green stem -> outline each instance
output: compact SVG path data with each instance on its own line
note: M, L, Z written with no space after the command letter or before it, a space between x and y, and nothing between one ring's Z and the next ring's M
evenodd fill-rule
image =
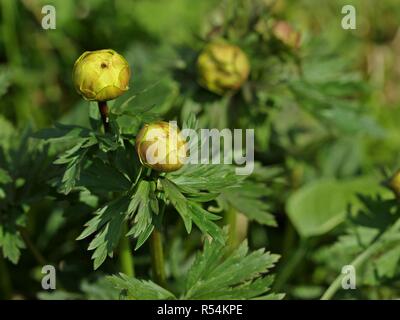
M293 250L293 247L295 243L296 237L296 233L294 228L289 219L286 222L286 224L284 234L282 249L282 252L288 254Z
M4 44L7 60L14 66L21 67L21 56L20 52L17 38L16 21L16 14L17 10L16 6L17 2L14 0L1 0L2 8L2 12L3 24L2 22Z
M101 117L103 124L104 130L106 133L110 132L109 119L109 112L108 108L107 103L106 101L98 101L98 106Z
M237 228L237 215L238 215L235 209L231 206L230 206L228 210L225 213L225 221L228 226L229 226L228 233L228 245L230 249L230 250L234 250L238 245Z
M33 256L39 265L43 266L47 264L46 260L34 243L32 241L26 229L24 228L19 228L19 231L24 241L28 248L31 252Z
M298 269L299 264L306 254L308 249L308 241L304 240L300 240L300 244L290 257L288 259L279 273L274 285L274 290L279 292L292 276L294 272Z
M369 246L366 250L361 253L350 263L356 270L373 255L383 249L388 243L400 241L396 238L392 239L386 239L386 236L391 234L392 231L396 232L400 227L400 219L398 219L394 225L377 239L376 238L376 242ZM322 296L320 300L328 300L332 299L335 294L339 289L341 287L341 283L344 275L340 273L335 279L328 288Z
M126 235L127 231L128 233L128 228L127 223L124 223L123 230L122 239L121 237L119 248L119 254L120 266L121 272L127 275L128 276L133 277L135 276L134 263L133 255L131 253L129 239Z
M382 245L382 243L377 242L359 255L359 256L350 263L350 265L354 266L355 270L359 266L374 253L376 249ZM343 274L339 274L322 296L320 300L330 300L341 286L341 282L343 277Z
M43 267L44 266L48 264L47 260L44 257L40 251L31 239L28 232L25 228L21 227L18 229L24 242L32 254L38 264L39 265ZM57 279L57 285L58 289L60 289L64 288L64 287L59 279Z
M162 244L162 236L159 230L155 228L151 234L150 243L151 255L152 265L155 282L164 287L166 286L166 279L164 261L164 256Z
M123 234L119 246L119 253L120 267L122 272L127 275L133 277L135 276L134 265L134 259L130 247L129 239L126 235L128 231L127 223L124 223L123 230ZM98 106L102 121L105 134L110 132L109 117L109 112L108 107L106 101L98 101Z
M12 287L11 280L6 263L6 262L1 252L0 253L0 275L1 273L0 282L0 299L4 299L6 300L11 298L12 292Z

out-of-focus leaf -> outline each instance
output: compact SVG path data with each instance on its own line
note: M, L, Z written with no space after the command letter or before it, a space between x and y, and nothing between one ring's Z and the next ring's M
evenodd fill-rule
M274 217L269 210L269 206L265 198L267 187L263 184L247 181L240 186L227 188L222 192L221 198L222 201L226 201L238 211L246 215L250 219L258 222L258 223L270 226L277 226L277 224Z
M332 179L324 179L313 182L301 188L290 196L287 203L287 211L288 215L296 229L303 237L317 236L328 232L341 223L344 219L349 206L357 208L359 204L357 193L370 194L374 194L379 193L384 194L388 194L384 188L379 186L378 181L373 177L363 177L341 181Z
M129 277L121 273L117 276L111 276L107 278L114 286L116 288L122 291L122 297L127 299L138 300L136 299L145 300L175 300L176 298L172 293L151 281L139 280L135 278Z
M19 233L15 230L11 230L0 224L0 246L2 249L3 254L5 258L9 259L12 263L16 264L19 260L20 256L20 250L26 247Z

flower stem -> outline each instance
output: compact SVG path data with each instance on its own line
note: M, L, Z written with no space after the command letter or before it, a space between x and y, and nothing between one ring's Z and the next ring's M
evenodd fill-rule
M130 249L129 240L126 234L128 230L127 223L124 223L122 237L120 241L119 248L120 252L119 253L120 267L122 272L129 276L135 276L134 265L134 259ZM98 101L98 106L102 121L104 130L105 134L106 133L110 132L109 117L109 112L108 107L106 101Z
M13 66L20 66L22 61L18 41L16 22L19 18L16 18L17 14L17 9L15 1L9 0L2 0L1 3L2 8L3 28L3 35L5 52L8 60Z
M39 250L32 241L26 229L21 227L20 229L19 227L19 231L23 239L23 240L31 252L33 256L39 265L43 266L47 264L46 261L46 260Z
M225 223L229 226L228 233L228 245L230 249L230 250L234 250L237 246L239 242L237 231L237 219L238 214L235 209L231 206L230 206L228 210L225 213Z
M5 258L4 258L2 253L0 251L0 274L2 275L0 278L0 299L4 299L6 300L11 298L12 294L12 285L10 276L6 263Z
M120 263L121 272L127 275L127 276L134 277L135 275L134 266L134 262L133 257L130 250L129 239L127 236L125 236L128 230L127 223L124 223L122 237L120 241L119 251L120 255L119 257Z
M166 279L164 263L164 256L162 244L162 236L159 230L155 228L151 235L150 241L151 255L152 265L154 276L155 282L164 287L166 286Z
M375 253L376 249L381 247L383 243L377 242L359 255L357 258L350 263L355 269L361 265L370 257ZM330 300L341 286L341 284L344 274L339 274L322 296L320 300Z
M98 104L99 110L103 124L104 129L105 133L110 132L109 119L109 113L107 103L106 101L98 101Z
M301 239L299 244L295 251L291 253L291 255L286 259L285 263L279 272L274 285L274 289L276 292L281 291L284 286L299 268L301 263L303 259L306 255L309 248L309 242L305 239Z
M398 237L390 238L390 234L397 232L400 228L400 220L399 218L390 229L382 234L376 241L376 242L370 245L366 250L361 253L350 263L356 270L372 257L373 255L382 250L389 244L394 242L398 243ZM331 284L322 296L320 300L328 300L332 299L341 286L344 274L339 274L336 278Z

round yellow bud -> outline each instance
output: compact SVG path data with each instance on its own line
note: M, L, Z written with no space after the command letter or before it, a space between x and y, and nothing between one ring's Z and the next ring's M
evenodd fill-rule
M183 166L187 153L187 145L186 141L175 124L161 121L149 124L147 124L141 128L136 138L136 150L142 164L145 166L161 172L169 172L178 170Z
M222 42L215 42L207 45L200 54L197 61L198 80L200 85L214 93L222 95L230 91L239 89L247 79L250 71L250 65L246 55L239 47Z
M126 60L120 55L112 49L103 49L105 50L90 51L84 52L75 62L73 70L73 82L77 92L87 100L104 101L115 99L129 89L128 85L130 77L130 68Z

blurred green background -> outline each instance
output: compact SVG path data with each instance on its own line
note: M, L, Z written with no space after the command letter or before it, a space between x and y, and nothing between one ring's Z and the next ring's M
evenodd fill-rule
M56 121L79 123L85 120L85 103L74 91L71 82L71 72L74 61L83 51L104 48L113 48L128 58L133 70L131 88L135 92L161 81L159 101L177 98L179 88L173 82L168 68L176 62L176 52L180 46L190 46L197 49L202 47L197 38L210 13L221 1L213 0L200 1L170 0L105 1L101 0L65 1L3 0L1 4L0 73L1 94L0 113L19 128L29 124L38 129ZM365 0L348 2L336 0L321 4L314 0L290 1L279 1L265 0L267 4L276 3L272 6L274 14L291 22L302 34L304 49L307 53L307 44L318 36L333 50L332 54L351 61L354 71L360 72L369 85L370 95L364 104L370 114L387 129L384 141L374 145L374 156L387 161L397 156L389 152L398 148L396 124L398 117L399 92L397 85L399 78L399 38L398 34L399 8L395 0L375 1ZM346 4L353 4L357 10L357 30L343 30L341 26L341 7ZM42 7L50 3L56 7L57 30L45 30L41 29ZM388 151L377 152L381 147Z

